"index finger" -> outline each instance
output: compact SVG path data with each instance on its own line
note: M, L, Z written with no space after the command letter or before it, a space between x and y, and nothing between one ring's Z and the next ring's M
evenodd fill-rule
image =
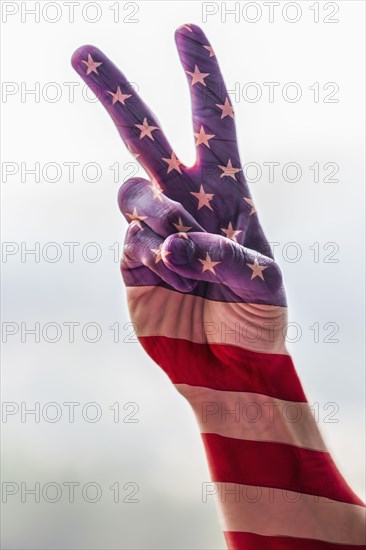
M163 187L167 169L172 173L168 183L174 183L176 177L182 173L181 164L172 150L156 118L121 71L97 48L89 45L85 45L76 50L72 57L72 64L74 68L100 100L113 120L123 140L129 149L152 177L158 178Z

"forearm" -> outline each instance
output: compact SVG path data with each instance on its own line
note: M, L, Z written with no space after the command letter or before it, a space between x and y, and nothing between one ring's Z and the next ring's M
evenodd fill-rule
M229 548L287 548L328 548L331 542L339 548L365 544L363 503L349 487L339 472L324 444L310 408L307 403L291 360L288 356L259 356L249 352L248 358L242 357L243 363L239 377L228 380L222 375L215 389L187 384L177 384L177 388L190 402L198 420L214 486L208 489L210 495L216 492ZM259 366L266 371L265 383L261 393ZM286 387L279 382L286 379Z
M219 304L241 315L240 331L234 332L235 322L214 323L214 316L202 327L195 317L201 309L188 306L182 295L175 295L174 308L186 322L180 324L180 339L175 333L175 325L171 323L160 327L159 331L145 323L139 337L146 350L162 367L180 392L189 402L195 412L207 457L213 483L207 490L210 495L216 493L229 548L235 549L282 548L333 548L341 549L364 544L363 504L348 486L336 467L324 443L304 393L292 361L284 346L284 332L285 312L276 312L276 316L262 315L261 330L253 328L253 314L247 304ZM149 306L156 310L159 303L165 303L165 312L170 306L164 296L168 291L157 288ZM131 292L143 311L142 289ZM134 309L135 318L139 318L138 310ZM191 302L197 302L197 297L190 297ZM273 349L283 353L272 353Z

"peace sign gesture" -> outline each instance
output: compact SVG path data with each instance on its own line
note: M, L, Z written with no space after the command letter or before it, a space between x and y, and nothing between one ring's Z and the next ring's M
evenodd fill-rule
M188 81L193 104L193 124L197 150L197 160L193 167L185 167L172 149L157 119L139 97L124 75L96 47L84 46L73 55L73 65L89 86L96 93L111 116L128 148L149 174L151 182L135 181L127 182L120 192L120 207L127 220L140 230L141 222L165 239L169 234L192 232L188 243L169 244L183 249L197 243L209 267L210 261L221 267L203 270L200 261L191 266L194 271L198 268L199 280L225 283L242 297L258 303L285 305L278 268L271 260L270 248L259 223L257 213L243 174L237 145L234 114L214 51L201 29L193 25L184 25L176 31L177 46ZM173 286L177 278L165 268L165 260L154 270L162 279ZM220 296L224 291L229 299L239 299L228 289L219 289ZM184 278L198 279L196 274L187 269L183 274ZM209 297L212 291L217 295L218 288L206 288L204 294ZM204 231L214 235L192 235L198 231ZM149 248L159 249L162 241ZM235 259L237 269L232 265L231 256ZM179 285L179 290L186 290L186 286ZM154 252L150 252L150 259L154 260ZM173 205L170 201L176 201L180 205ZM243 246L253 251L244 251ZM170 268L174 261L171 255ZM191 256L193 249L186 252Z
M226 537L230 548L316 548L333 547L332 543L350 546L363 544L362 504L340 475L324 445L284 342L287 319L286 301L280 271L273 259L242 171L237 145L234 114L213 49L202 31L196 25L184 25L176 31L176 41L192 97L194 134L196 139L197 159L193 167L184 166L169 144L158 121L138 96L123 74L98 50L91 46L83 46L73 55L73 66L99 98L111 116L124 142L150 176L150 181L137 177L126 182L119 191L119 205L129 224L121 267L128 294L129 309L140 341L151 357L163 368L177 388L188 400L196 413L214 482L220 492ZM299 407L301 420L290 425L277 411L270 420L263 414L268 403L276 412L282 404ZM223 416L222 411L240 410L249 399L261 412L258 421ZM244 500L242 489L249 484L258 491L271 488L271 499ZM235 498L224 499L222 493L229 483L238 489ZM292 496L284 502L281 490Z

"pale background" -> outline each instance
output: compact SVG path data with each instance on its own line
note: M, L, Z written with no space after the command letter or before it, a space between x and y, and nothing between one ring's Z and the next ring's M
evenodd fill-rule
M203 23L201 2L137 2L136 23L113 22L112 2L98 3L103 16L94 24L81 19L82 0L71 24L63 2L58 3L62 17L54 24L28 16L22 23L20 11L2 25L2 81L32 88L39 82L41 93L38 103L32 95L22 100L20 91L3 97L3 162L25 163L28 168L53 162L61 165L60 181L51 183L52 170L37 183L29 174L22 183L20 171L3 183L3 241L33 246L57 242L63 257L54 263L29 256L22 263L20 252L2 260L2 321L17 323L20 329L3 344L2 365L3 401L31 406L57 402L63 415L56 423L28 416L23 423L18 412L2 423L2 481L18 484L20 490L3 505L3 549L140 549L225 548L213 500L202 503L201 483L210 481L199 436L190 409L137 343L122 341L131 330L123 327L129 320L119 268L109 247L122 240L126 225L117 208L116 197L120 183L134 171L133 161L101 105L83 100L83 84L70 65L71 54L82 43L92 43L104 50L140 88L140 93L158 117L181 160L191 165L194 155L188 88L173 40L174 29L189 21L203 26L216 50L229 91L253 81L260 85L264 96L256 104L231 95L235 109L243 163L255 162L263 167L262 179L250 186L269 240L281 242L279 251L289 242L299 242L303 257L295 264L276 254L285 278L291 320L302 327L302 337L289 347L311 404L318 403L320 426L337 463L355 491L364 497L364 401L363 188L364 2L337 2L339 23L322 22L333 10L318 2L320 22L314 24L313 2L298 2L303 14L298 23L286 23L279 7L271 24L264 2L256 2L263 14L256 24L229 15L225 23L219 9ZM20 483L27 484L57 482L64 490L59 501L52 504L42 497L36 505L32 496L21 502ZM31 335L21 343L20 325L23 321L29 327L55 322L63 329L59 342L35 341ZM279 172L271 184L263 162L297 163L302 167L302 178L296 184L285 181ZM311 164L338 163L338 183L314 182ZM139 485L138 503L114 502L110 485L120 483L122 500L131 492L122 486L131 481ZM325 263L322 249L318 264L308 246L336 242L338 263ZM133 409L123 410L124 403L136 402L138 423L113 422L110 406L120 402L122 420ZM328 331L321 329L317 344L309 327L315 323L338 323L338 343L323 342ZM95 344L83 341L80 328L91 321L100 324L103 337ZM88 402L97 402L102 410L102 420L93 424L82 419L80 408ZM96 504L84 501L79 488L92 481L102 488L102 497ZM284 101L280 92L287 82L298 82L303 96L296 104ZM96 264L83 260L81 247L95 241L102 249L102 258ZM93 184L83 178L81 167L90 162L99 163L103 175ZM55 82L62 96L54 103L41 96L48 82ZM337 103L323 103L326 82L338 83ZM74 423L69 423L64 402L79 401ZM74 343L69 343L65 322L79 322ZM74 503L69 503L65 482L79 482ZM264 82L279 82L274 102L270 102ZM73 263L68 261L65 242L78 242ZM70 182L65 162L78 162L74 182ZM120 343L114 343L110 325L120 323ZM320 82L320 101L316 104L309 86ZM120 2L120 20L136 10ZM74 101L69 101L67 83L77 83ZM16 6L34 7L34 2L2 2ZM119 161L120 173L116 179L109 167ZM334 409L336 422L324 421ZM56 17L51 6L48 18Z

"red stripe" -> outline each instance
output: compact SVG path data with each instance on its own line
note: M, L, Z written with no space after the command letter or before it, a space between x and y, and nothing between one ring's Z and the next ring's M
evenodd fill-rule
M254 392L289 401L306 402L306 398L292 361L289 355L258 353L227 344L200 344L181 339L177 339L160 336L146 336L138 338L148 353L164 370L175 384L187 384L221 390Z
M201 434L206 451L211 473L211 477L214 482L234 483L244 485L274 488L314 495L314 500L327 498L338 501L364 506L363 502L354 494L341 475L328 452L310 450L286 444L235 439L215 434ZM270 491L261 498L270 499Z
M225 538L228 546L230 550L360 550L366 548L365 545L358 545L338 544L317 540L278 536L264 536L251 533L241 532L224 532Z

